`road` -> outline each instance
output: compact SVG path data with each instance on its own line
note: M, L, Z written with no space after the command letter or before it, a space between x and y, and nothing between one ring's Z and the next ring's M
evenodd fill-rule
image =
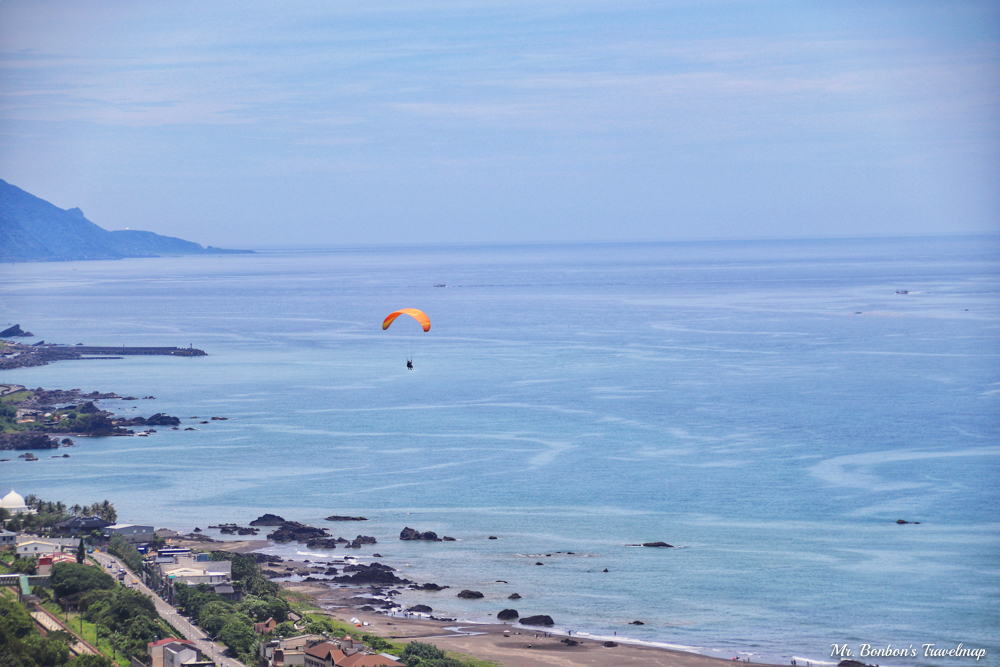
M114 557L106 553L94 552L93 556L105 569L110 562L115 573L122 567L126 572L126 582L133 588L151 597L158 613L187 639L194 641L203 654L216 664L225 667L246 667L243 663L224 655L225 646L221 644L211 641L201 629L191 624L187 617L181 615L175 608L164 601L142 583L142 578L128 569L124 564ZM133 579L139 583L130 584Z

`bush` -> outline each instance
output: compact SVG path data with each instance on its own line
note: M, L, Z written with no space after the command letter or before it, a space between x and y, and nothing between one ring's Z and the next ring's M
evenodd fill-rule
M82 591L101 590L109 590L116 586L115 580L100 569L90 565L71 563L55 563L52 567L49 579L49 585L58 597L65 597Z
M425 661L445 659L444 651L431 644L412 641L405 648L401 656L401 661L409 667L413 667L417 665L424 665Z

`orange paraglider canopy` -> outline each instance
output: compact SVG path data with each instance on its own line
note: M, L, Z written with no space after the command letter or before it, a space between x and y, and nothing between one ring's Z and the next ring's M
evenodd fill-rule
M421 310L410 308L405 308L394 312L387 316L383 323L383 330L387 329L395 319L404 314L409 315L418 321L421 325L424 332L429 332L431 325L428 316Z

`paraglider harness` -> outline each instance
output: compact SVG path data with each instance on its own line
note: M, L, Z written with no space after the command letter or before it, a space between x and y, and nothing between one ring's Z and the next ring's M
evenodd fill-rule
M406 365L409 370L413 370L413 365L412 360L408 359L406 363Z

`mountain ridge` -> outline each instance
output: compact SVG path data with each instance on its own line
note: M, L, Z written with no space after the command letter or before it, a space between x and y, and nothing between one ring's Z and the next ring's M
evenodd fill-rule
M135 258L182 254L216 254L253 253L247 250L227 250L208 247L186 240L138 230L108 231L87 219L80 208L61 209L51 203L0 179L0 262L61 261Z

